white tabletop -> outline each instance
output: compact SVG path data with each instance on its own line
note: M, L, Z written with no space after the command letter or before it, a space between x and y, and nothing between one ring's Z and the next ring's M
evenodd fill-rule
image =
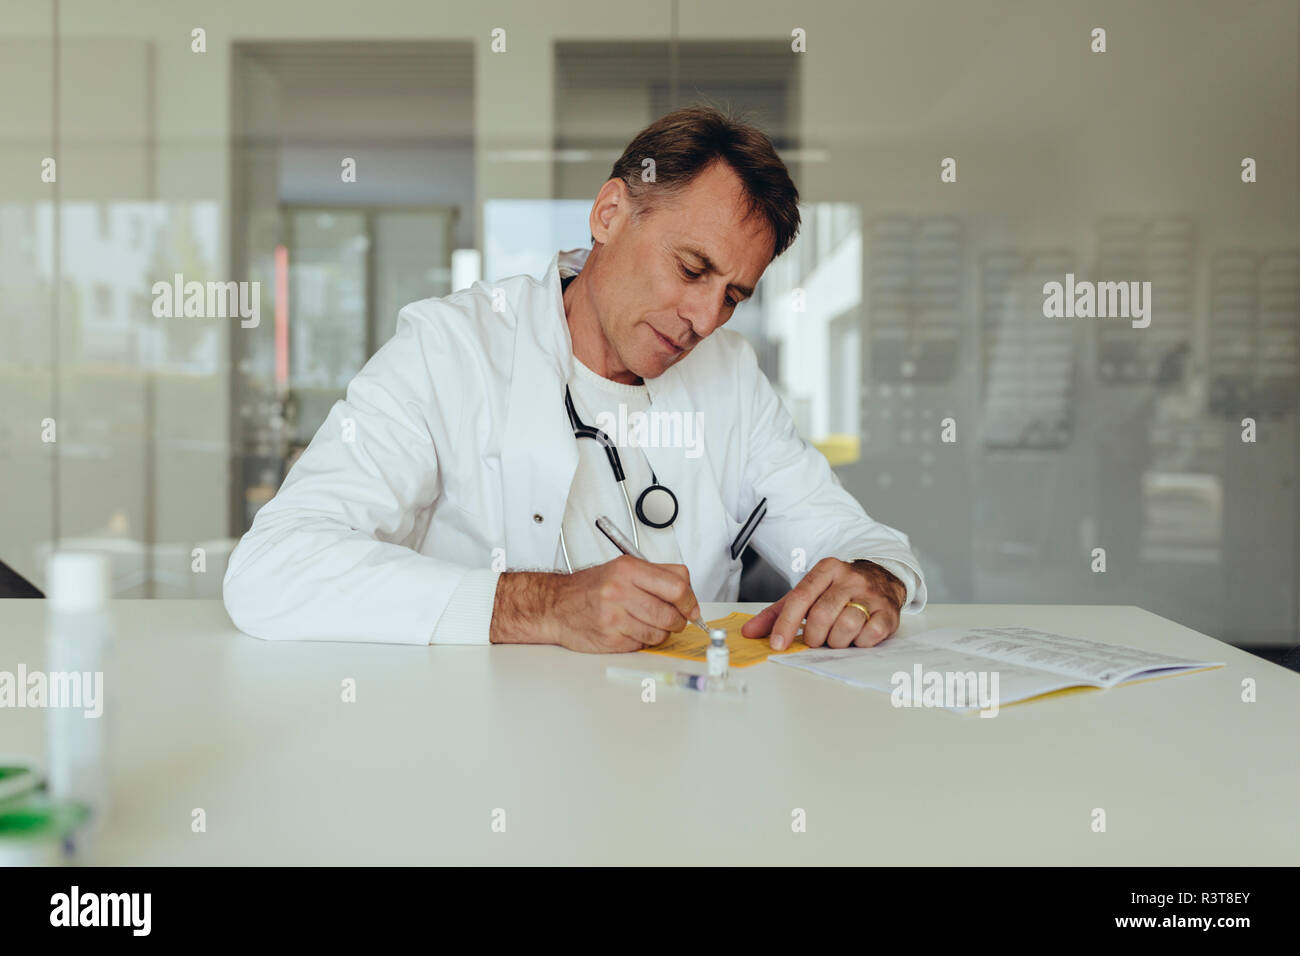
M607 681L607 664L661 669L669 659L646 655L584 655L553 647L418 647L337 643L268 643L238 633L217 601L133 600L113 602L120 637L116 676L105 674L115 722L113 815L94 861L110 864L721 863L1211 865L1300 863L1300 676L1136 607L936 605L905 619L892 641L938 626L1014 624L1228 664L1222 669L1004 707L994 719L965 717L942 710L894 708L888 696L766 662L743 670L751 693L741 701L666 689L644 704L639 684ZM4 599L0 604L0 670L41 668L45 601ZM0 710L0 749L43 755L44 710ZM760 605L705 605L709 619ZM1256 681L1257 703L1241 702L1243 679ZM1093 808L1105 809L1107 832L1092 832ZM206 811L206 833L191 832L193 809ZM340 699L344 678L356 680L356 703ZM806 812L806 833L791 832L794 809ZM505 833L491 829L496 809L505 810Z

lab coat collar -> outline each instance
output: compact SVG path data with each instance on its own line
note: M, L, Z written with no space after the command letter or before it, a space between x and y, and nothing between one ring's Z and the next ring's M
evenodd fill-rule
M552 271L556 272L561 279L576 275L581 271L590 253L590 249L581 248L572 250L558 252L552 261L547 273L548 279Z

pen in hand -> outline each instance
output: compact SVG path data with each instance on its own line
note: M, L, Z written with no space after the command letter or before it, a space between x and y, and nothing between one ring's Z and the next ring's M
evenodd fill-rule
M607 516L601 515L595 522L597 528L623 553L641 560L648 560L633 543L629 541ZM709 629L701 614L698 618L691 622L709 634Z

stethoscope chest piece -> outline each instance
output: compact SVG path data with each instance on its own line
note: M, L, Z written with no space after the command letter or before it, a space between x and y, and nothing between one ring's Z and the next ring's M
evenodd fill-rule
M656 482L645 489L637 499L636 508L637 517L646 525L658 529L670 527L676 519L678 512L678 503L674 494L666 487Z

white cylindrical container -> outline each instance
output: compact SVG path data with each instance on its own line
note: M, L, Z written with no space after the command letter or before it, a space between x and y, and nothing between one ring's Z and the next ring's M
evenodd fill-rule
M56 552L49 560L47 571L47 625L45 655L48 792L52 800L86 807L90 818L65 845L76 862L88 862L92 840L102 830L110 805L110 748L112 712L105 699L112 682L111 670L115 651L114 625L108 603L110 589L108 561L104 555L88 552Z

